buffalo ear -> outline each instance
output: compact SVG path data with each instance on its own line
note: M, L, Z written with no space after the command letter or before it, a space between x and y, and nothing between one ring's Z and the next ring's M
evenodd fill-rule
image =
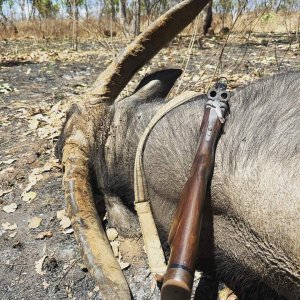
M144 99L155 98L159 97L160 98L165 98L168 94L175 83L182 73L182 69L166 69L164 70L160 70L153 73L144 77L137 87L134 92L135 96L140 97Z

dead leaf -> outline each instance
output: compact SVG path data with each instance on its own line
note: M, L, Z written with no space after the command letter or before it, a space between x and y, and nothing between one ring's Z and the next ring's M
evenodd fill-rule
M64 230L63 233L66 234L70 234L74 232L75 231L71 228L68 228Z
M198 75L194 75L192 78L193 83L194 82L198 82L200 80L200 76Z
M51 285L44 280L42 283L42 284L44 288L45 289L46 289Z
M225 289L224 287L220 292L219 290L219 298L217 299L224 300L230 300L228 299L233 300L238 298L236 296L233 292L233 291L226 286L225 285Z
M109 241L113 241L118 237L118 233L114 228L110 228L106 230L107 238L108 236Z
M27 202L31 202L30 201L35 199L37 195L37 193L32 191L30 192L26 192L22 194L22 197L23 201Z
M35 238L36 239L40 239L49 238L53 236L53 233L50 231L44 231L39 233L38 233Z
M71 221L67 216L63 216L61 219L60 224L63 229L65 229L71 226Z
M40 260L35 261L35 268L37 273L41 275L44 275L45 273L46 272L42 271L43 263L47 256L48 255L44 255L44 256L39 259Z
M28 176L28 180L29 182L25 189L25 193L26 192L30 191L33 186L40 180L43 178L43 175L39 174L34 174L34 169L33 172Z
M40 225L42 221L42 219L38 217L34 217L28 221L28 227L32 229L38 228Z
M39 122L37 119L32 119L28 121L28 127L33 130L38 128Z
M35 185L37 182L37 176L35 174L31 173L30 175L29 173L28 179L29 183L33 185Z
M10 84L6 83L1 83L0 86L0 93L8 94L9 92L13 91L13 88L8 85Z
M17 160L15 159L9 159L5 161L2 161L2 163L7 164L11 164Z
M9 235L10 238L12 238L16 236L17 232L18 231L15 231L10 234Z
M120 260L119 259L119 264L121 268L121 270L127 269L130 265L129 263L124 262Z
M41 172L46 172L51 171L51 169L56 167L59 168L60 168L59 160L57 159L52 159L54 158L50 159L41 169Z
M65 213L65 209L61 210L58 210L56 214L57 218L58 219L62 219L66 212Z
M17 205L16 203L12 203L8 205L6 205L1 209L7 213L11 213L15 212L16 208L17 210Z
M13 189L5 190L4 190L0 189L0 197L13 191L11 190Z
M11 224L8 222L4 223L2 223L2 226L4 230L14 230L18 228L16 227L18 227L16 223L12 224Z
M12 167L8 167L0 171L0 175L2 175L8 173L13 173L15 169L15 167L11 166Z

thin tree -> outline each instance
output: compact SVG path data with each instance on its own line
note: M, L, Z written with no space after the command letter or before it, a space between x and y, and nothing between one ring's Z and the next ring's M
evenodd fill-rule
M21 14L21 20L24 21L25 19L25 0L20 0L20 4Z
M113 21L116 21L116 11L115 2L114 0L110 0L109 4L110 2L111 17Z
M133 19L132 20L132 32L134 36L135 36L139 35L140 31L140 10L141 12L140 5L140 0L133 0L132 3L133 7L132 8Z
M79 16L78 9L78 5L76 1L77 0L72 0L71 4L72 14L72 46L73 50L77 51L78 49L78 22Z
M2 0L0 0L0 22L3 26L5 31L8 29L7 25L11 25L9 26L13 29L13 33L16 34L18 34L18 31L13 19L12 16L10 18L6 16L3 10L4 3L8 1ZM8 3L9 6L11 10L11 8L14 2L10 2L12 3Z
M89 12L88 3L87 4L88 0L84 0L85 15L85 18L88 19L89 19L89 14L90 16Z
M206 35L208 34L208 32L212 25L212 17L213 19L212 8L213 0L210 0L206 7L204 8L203 13L203 34Z
M125 27L127 25L127 21L126 4L126 0L119 0L119 21L121 25L121 26Z

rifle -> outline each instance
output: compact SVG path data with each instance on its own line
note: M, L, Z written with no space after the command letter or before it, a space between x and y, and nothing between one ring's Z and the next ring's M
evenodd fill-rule
M209 100L206 105L200 129L200 134L199 147L193 162L190 175L182 191L170 231L168 240L171 250L170 256L166 273L163 277L163 284L161 292L161 300L181 300L190 299L194 277L195 267L199 245L202 216L208 183L210 181L213 171L216 145L220 135L223 123L225 122L224 116L228 107L227 102L229 99L229 92L226 91L226 83L217 82L213 88L209 90L207 95Z

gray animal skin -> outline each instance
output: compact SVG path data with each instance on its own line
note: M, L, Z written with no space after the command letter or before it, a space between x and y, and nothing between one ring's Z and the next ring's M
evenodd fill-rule
M300 111L300 71L279 74L256 82L236 90L230 101L230 114L227 119L224 130L217 147L214 172L210 187L211 195L206 204L201 236L198 268L210 275L211 281L220 280L233 289L240 299L300 299ZM171 74L170 78L162 79L156 74L161 83L160 89L151 89L151 82L156 80L155 74L131 96L115 103L110 110L110 125L106 145L95 154L93 168L97 178L98 186L104 195L110 221L124 236L136 233L137 219L133 211L133 171L136 148L140 137L153 115L163 105L164 100L161 95L166 94L179 75L172 70L166 70L164 74ZM199 130L206 100L206 96L199 96L168 113L155 127L148 138L144 152L144 167L153 213L161 240L168 256L167 237L181 190L188 177L199 139ZM198 294L205 293L199 285ZM203 299L210 299L207 294Z

